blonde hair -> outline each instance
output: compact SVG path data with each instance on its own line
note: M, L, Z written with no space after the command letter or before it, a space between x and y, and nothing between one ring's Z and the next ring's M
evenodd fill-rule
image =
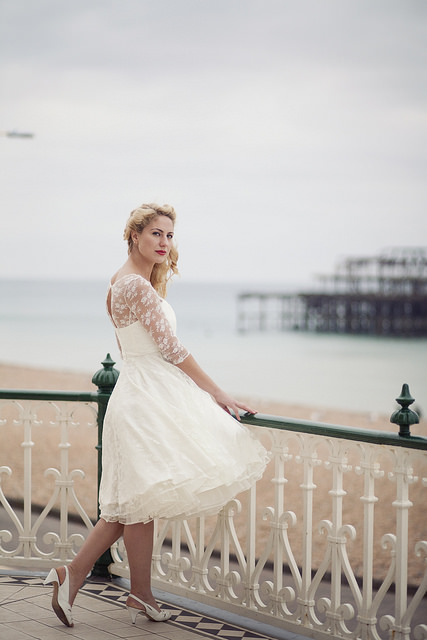
M174 208L169 205L158 205L154 203L149 204L143 204L131 212L126 224L124 232L124 238L128 244L128 254L130 254L134 245L132 238L132 232L141 233L146 226L159 216L167 216L175 225L176 215ZM150 278L150 282L154 288L162 297L166 297L167 283L172 276L178 273L177 265L178 259L178 250L173 245L167 258L163 263L154 265Z

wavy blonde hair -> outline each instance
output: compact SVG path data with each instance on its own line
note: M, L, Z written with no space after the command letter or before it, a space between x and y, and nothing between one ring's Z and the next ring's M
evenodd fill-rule
M174 208L169 205L160 205L153 203L149 204L143 204L131 212L126 224L124 232L124 238L128 244L128 254L130 254L134 245L132 238L132 232L141 233L146 226L159 216L167 216L175 225L176 215ZM150 278L150 282L154 288L162 297L166 297L167 289L167 283L174 274L178 274L177 261L178 263L178 252L175 246L173 245L167 258L163 263L154 265Z

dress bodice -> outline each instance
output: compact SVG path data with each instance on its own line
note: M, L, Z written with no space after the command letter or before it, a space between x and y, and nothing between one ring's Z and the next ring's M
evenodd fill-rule
M125 360L129 358L156 353L160 354L160 350L158 344L150 334L143 326L139 320L125 327L119 328L115 328L116 333L121 349L123 359ZM161 301L163 311L174 333L176 329L176 317L172 307L165 299Z
M123 358L130 357L130 354L137 355L159 352L163 358L175 364L181 363L189 354L176 335L176 320L174 311L167 301L160 297L149 281L138 274L126 274L118 279L110 286L109 295L110 306L107 301L107 309L115 328L117 337L121 348Z

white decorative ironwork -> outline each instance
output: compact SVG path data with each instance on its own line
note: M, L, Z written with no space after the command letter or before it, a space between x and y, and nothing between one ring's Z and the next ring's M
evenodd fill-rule
M83 479L85 475L81 469L70 469L70 448L69 435L71 427L78 427L80 423L76 419L76 413L82 409L82 403L1 401L0 406L0 429L11 436L17 431L22 434L23 461L19 472L6 465L0 466L0 514L8 526L0 530L0 564L6 566L31 566L35 568L42 568L71 560L85 539L81 533L71 533L70 512L79 517L89 531L93 526L91 520L77 496L75 489L75 480L79 478ZM42 460L47 449L53 448L49 441L49 448L35 433L43 428L49 429L49 437L56 437L60 457L56 456L57 466L45 469L43 476L34 477L33 464L35 458ZM13 500L6 497L3 487L5 478L13 478L14 472L17 477L14 484L22 487L21 498L17 503L22 503L22 511L13 507ZM41 493L47 497L37 518L32 498L34 487L40 488L43 483L45 488ZM86 404L91 416L83 416L86 426L93 426L96 421L96 408ZM55 531L40 532L48 523L47 517L55 511L55 525L59 528ZM96 492L96 487L90 486L89 493ZM39 441L38 446L34 443L35 438ZM96 471L95 454L93 462ZM41 419L39 413L44 414Z
M237 534L238 522L242 517L240 500L231 500L220 512L213 530L206 537L206 522L202 517L193 522L179 520L157 523L153 559L154 584L160 588L198 600L309 636L372 640L388 637L398 640L427 639L427 625L421 624L411 630L413 615L422 607L427 588L427 540L418 540L408 552L419 557L424 575L415 593L408 602L407 589L409 510L414 506L409 497L410 486L419 482L412 469L417 465L424 477L417 494L416 510L423 510L427 456L426 452L274 429L269 429L274 472L271 482L273 490L271 506L264 505L261 516L268 525L268 533L259 540L260 522L257 512L255 488L250 491L246 509L246 542ZM376 496L379 481L387 482L390 502L381 503L381 507L395 512L395 529L376 537L376 505L385 498ZM314 504L318 511L316 475L322 482L327 477L329 486L323 511L330 516L314 521ZM121 544L113 550L113 572L127 576L126 552ZM351 558L351 546L359 537L363 555L361 576L356 575ZM388 552L388 568L380 578L376 575L375 558ZM349 521L346 500L358 501L361 516ZM295 503L295 476L297 467L299 495ZM353 490L359 476L362 482L359 494ZM395 590L395 598L386 597L391 587ZM396 487L390 496L392 482ZM297 560L294 546L299 548Z
M420 619L427 588L427 542L425 532L410 537L411 513L423 513L426 500L427 478L427 452L420 449L376 444L317 434L314 426L309 432L253 426L256 434L270 437L272 458L262 484L226 504L216 519L204 518L156 522L153 561L153 582L157 587L310 637L373 640L382 638L427 640L427 621ZM9 524L0 531L0 565L43 567L71 560L84 536L70 533L68 514L71 507L90 530L91 522L77 495L76 485L84 473L70 464L70 432L76 423L76 412L84 406L94 415L95 407L80 403L8 401L9 413L13 412L14 421L0 413L0 429L20 429L24 473L22 482L23 514L21 518L6 496L4 481L13 478L13 465L5 464L0 469L0 505ZM36 477L32 471L37 447L36 431L50 424L58 444L58 461ZM112 548L112 574L129 576L123 540ZM32 499L33 485L45 481L50 492L40 516L34 518ZM59 510L59 530L39 534L54 506ZM412 595L408 595L408 566L417 564L418 576ZM383 527L379 521L379 506L388 519ZM90 485L90 491L96 501L96 486Z

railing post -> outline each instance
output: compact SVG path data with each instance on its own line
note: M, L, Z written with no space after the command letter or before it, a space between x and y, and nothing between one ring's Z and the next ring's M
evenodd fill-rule
M102 362L103 368L97 371L93 376L92 381L98 388L98 398L97 396L98 410L97 422L98 428L98 442L96 446L98 453L98 483L97 485L98 519L100 514L99 509L99 493L102 470L102 443L104 419L109 399L119 376L119 371L114 368L115 363L112 359L109 352L106 357ZM92 576L98 576L105 577L109 576L108 566L113 562L109 548L96 562L92 570Z
M395 453L395 462L393 472L396 484L396 498L392 503L396 510L396 531L395 554L396 563L395 576L395 605L394 618L388 616L387 625L389 629L389 636L397 640L404 640L409 638L411 628L404 623L404 617L407 610L408 553L409 509L414 505L409 498L409 485L415 481L409 457L405 449L398 448ZM408 407L414 402L407 384L403 384L401 394L396 400L402 407L393 413L390 419L392 423L399 425L399 436L411 438L410 425L419 423L419 415Z
M400 396L396 398L396 402L401 405L401 408L395 411L390 418L390 422L399 425L399 436L405 437L406 436L411 436L410 429L410 425L419 423L419 415L408 407L415 401L413 399L410 393L408 384L403 384Z

